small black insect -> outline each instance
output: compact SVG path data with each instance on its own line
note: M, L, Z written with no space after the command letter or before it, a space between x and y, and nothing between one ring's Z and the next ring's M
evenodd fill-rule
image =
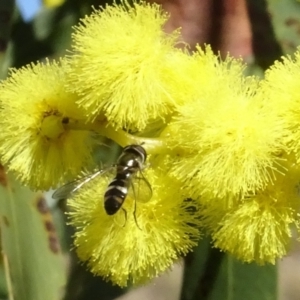
M152 196L152 190L149 183L142 173L147 157L145 149L139 145L129 145L124 148L116 163L111 166L100 170L83 178L71 182L61 187L55 191L52 197L58 200L67 199L84 185L99 176L105 174L109 171L113 171L114 177L109 184L104 195L104 207L108 215L113 215L119 211L129 193L133 193L133 197L135 200L134 217L136 221L135 213L136 209L136 201L143 202L147 202ZM128 215L124 209L126 220Z

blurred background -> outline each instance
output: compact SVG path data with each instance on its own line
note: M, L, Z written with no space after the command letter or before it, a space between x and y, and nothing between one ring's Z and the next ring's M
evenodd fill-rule
M300 244L292 240L290 254L276 265L258 266L254 264L244 264L210 246L209 238L203 239L195 250L176 264L172 269L144 287L121 289L94 276L78 261L72 247L72 228L67 227L64 212L66 203L55 203L51 198L52 191L45 194L31 192L6 175L2 167L0 171L0 219L2 258L0 266L0 299L19 300L101 300L120 299L135 300L139 299L152 300L217 300L221 299L240 300L300 300ZM300 2L295 0L157 0L171 15L165 27L167 33L181 26L184 41L189 44L191 52L197 44L210 44L215 52L224 57L229 53L236 57L240 57L248 64L247 73L262 76L265 70L284 54L293 54L300 42ZM49 57L54 58L67 54L70 45L72 28L80 19L91 12L92 8L111 3L113 1L89 0L16 0L0 0L0 78L5 78L9 67L20 67L26 64ZM117 155L117 150L113 152L106 150L111 159Z

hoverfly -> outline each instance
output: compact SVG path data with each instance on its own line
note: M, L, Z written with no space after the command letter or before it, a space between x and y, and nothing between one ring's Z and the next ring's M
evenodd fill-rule
M82 178L66 184L55 191L52 197L57 200L67 199L84 185L99 176L105 174L109 171L113 171L114 176L108 186L104 195L104 207L107 214L112 215L116 214L122 206L129 193L133 192L133 199L135 200L134 207L134 216L136 224L137 224L135 212L136 212L136 200L143 202L147 202L152 196L152 190L150 184L144 176L142 172L146 162L147 154L144 148L139 145L129 145L124 148L116 163L109 167L99 170L94 173ZM125 209L123 209L125 213L125 218L127 221L127 213Z

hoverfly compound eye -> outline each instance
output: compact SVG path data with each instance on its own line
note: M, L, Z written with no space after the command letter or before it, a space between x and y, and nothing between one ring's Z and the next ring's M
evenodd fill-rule
M127 146L123 149L123 153L130 153L135 156L135 157L140 159L144 164L145 160L146 162L147 154L145 150L141 145L136 145L134 144L132 145Z
M138 145L137 146L137 152L138 150L140 154L143 158L143 162L145 162L147 158L147 154L146 151L142 146Z

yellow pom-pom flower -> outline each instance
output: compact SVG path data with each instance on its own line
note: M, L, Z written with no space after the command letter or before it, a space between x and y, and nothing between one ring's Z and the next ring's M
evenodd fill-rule
M76 105L77 96L65 90L65 61L30 64L18 70L12 70L9 77L0 83L0 101L1 105L0 118L0 150L2 163L7 164L10 170L14 171L20 180L34 189L48 189L73 178L85 167L92 163L91 150L94 142L90 132L84 131L73 131L66 128L67 123L73 120L84 120L84 114Z
M259 84L255 78L243 76L243 66L240 61L228 57L223 63L208 50L195 53L194 58L193 72L191 76L194 80L189 83L191 92L186 94L187 100L177 107L178 115L174 117L163 135L168 139L170 147L178 152L178 157L174 159L171 172L176 178L180 178L189 188L193 198L207 192L215 197L223 197L227 194L238 195L243 195L264 187L271 182L273 177L271 170L275 170L280 162L278 156L282 148L281 138L284 131L276 116L263 107L254 94Z
M125 0L118 5L107 6L103 9L94 11L91 15L82 20L80 25L76 27L73 36L73 55L70 59L69 78L69 88L82 96L78 102L87 112L91 118L96 118L99 113L104 113L108 120L117 128L125 128L135 130L143 130L149 122L158 119L163 120L173 110L176 99L173 90L177 88L181 81L186 75L179 70L184 64L185 55L179 50L174 49L174 45L178 42L179 33L166 34L162 28L168 17L157 4L150 4L143 1L133 1L133 7Z
M64 0L43 0L43 2L45 6L50 8L55 7L57 7L61 5L66 1Z
M281 258L286 255L290 245L291 233L291 225L299 229L298 213L300 200L298 186L299 170L297 175L289 173L288 175L278 174L274 184L270 184L263 190L259 191L254 195L240 199L240 204L234 207L230 210L221 208L221 206L213 202L202 210L203 220L211 232L214 246L230 253L240 260L247 262L255 262L259 264L271 263L274 264L277 258Z
M143 283L157 276L172 265L180 256L185 254L196 245L200 235L199 230L200 222L198 209L195 203L185 199L179 183L164 174L158 174L150 169L144 173L151 185L153 194L151 199L147 202L139 202L139 196L136 200L133 196L128 195L122 207L127 211L127 218L122 208L114 215L107 215L104 209L103 196L111 178L107 177L97 178L85 185L82 189L74 198L69 200L68 204L71 209L70 216L71 224L76 227L75 242L79 258L87 263L91 271L96 275L100 275L118 285L125 286L130 283L135 285ZM137 217L135 222L134 213Z
M262 80L259 92L262 96L264 100L264 105L269 107L269 110L277 113L283 124L288 130L285 141L289 148L289 150L295 153L298 164L300 161L300 97L300 87L299 83L300 77L300 50L298 50L293 57L288 56L282 58L282 61L277 61L266 73L265 79Z

